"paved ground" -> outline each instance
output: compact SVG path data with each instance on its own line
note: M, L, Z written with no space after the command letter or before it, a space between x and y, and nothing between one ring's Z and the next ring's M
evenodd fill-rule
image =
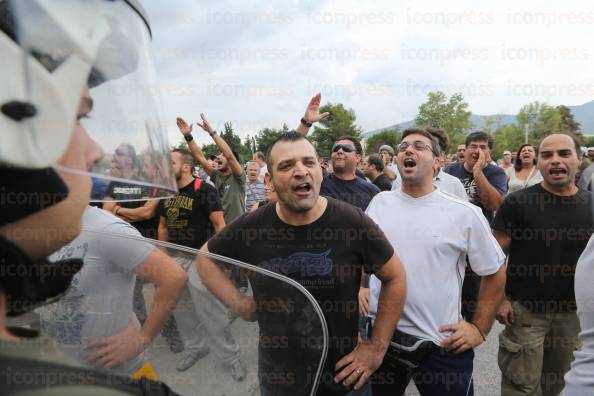
M257 324L236 320L232 325L232 333L240 344L242 357L247 373L246 379L241 382L233 381L227 367L223 366L219 359L211 353L199 361L186 372L180 373L175 370L175 366L183 354L175 354L171 353L163 338L157 339L151 351L151 360L160 379L168 384L177 392L183 395L208 396L259 396L259 392L257 376L257 359L258 331ZM500 396L500 374L497 364L497 358L498 334L503 327L496 323L485 343L475 351L475 396ZM412 383L407 390L406 395L419 395ZM146 301L152 301L150 286L145 286ZM293 359L300 359L296 355Z

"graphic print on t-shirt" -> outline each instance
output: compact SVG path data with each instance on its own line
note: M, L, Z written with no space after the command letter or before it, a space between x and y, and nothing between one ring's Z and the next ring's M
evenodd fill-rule
M305 278L324 276L331 276L334 264L330 257L332 248L320 253L300 252L294 253L285 258L274 258L264 261L259 264L262 268L291 277L295 278L306 287L310 286Z
M167 223L167 227L170 229L180 229L184 228L188 226L189 222L188 218L183 219L179 219L180 209L184 209L191 212L193 210L194 198L184 195L179 195L164 202L164 206L166 211Z
M82 334L85 317L83 313L88 310L84 293L80 291L80 277L78 273L73 278L66 295L61 298L59 303L51 304L38 309L41 318L40 323L42 333L60 341L61 344L70 345L78 345L82 344ZM89 243L85 242L75 246L68 245L62 248L55 254L55 258L59 261L75 257L84 260L89 249Z
M469 177L471 178L460 179L464 187L469 198L470 203L474 204L482 208L475 179L473 177Z

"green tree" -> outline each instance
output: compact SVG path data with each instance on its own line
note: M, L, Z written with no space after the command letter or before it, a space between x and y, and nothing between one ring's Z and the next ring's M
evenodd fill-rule
M216 156L220 154L221 152L217 145L213 143L205 145L201 147L204 154L207 158L212 155Z
M266 155L267 151L270 146L280 135L289 131L288 127L285 123L281 129L269 128L265 128L259 131L255 139L256 151L260 151Z
M575 120L574 116L571 112L570 108L564 105L560 105L556 107L561 116L560 130L568 132L574 134L580 134L581 127L580 123Z
M185 140L186 139L182 139L176 144L178 145L171 145L171 149L181 149L190 151L187 143Z
M562 118L560 112L554 107L542 102L536 101L523 106L520 110L517 116L518 125L523 129L528 125L529 133L529 142L533 143L540 140L549 134L560 130Z
M329 112L330 116L321 120L315 127L310 136L311 140L322 155L326 156L330 154L333 144L338 138L344 135L349 135L361 140L362 138L362 131L360 127L355 124L356 118L355 112L351 109L347 109L340 103L334 105L330 103L320 106L319 113Z
M224 128L220 135L227 143L239 156L238 161L241 163L252 158L251 150L242 143L240 137L235 133L231 122L227 122L224 124ZM220 150L216 149L220 152Z
M394 129L390 129L381 131L368 138L366 141L366 154L375 153L379 152L379 147L385 144L390 146L395 149L401 139L401 133L398 128Z
M471 113L468 109L468 103L464 101L462 93L455 93L448 99L447 95L441 91L429 92L427 101L419 106L419 112L415 119L415 123L419 126L444 128L448 134L450 141L450 149L455 149L459 144L464 143L466 133L474 127L473 123L470 120Z
M496 131L491 134L495 142L491 155L494 160L501 159L503 151L507 150L512 151L517 151L524 142L525 137L523 128L516 124L509 124L498 127Z
M586 136L588 137L584 137L583 144L584 147L594 147L594 136Z

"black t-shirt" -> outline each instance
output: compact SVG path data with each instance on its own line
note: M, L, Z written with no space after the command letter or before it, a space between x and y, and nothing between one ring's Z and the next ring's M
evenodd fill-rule
M56 172L50 168L34 170L0 166L0 180L1 184L0 191L0 225L11 223L45 209L65 199L68 195L68 188Z
M359 208L364 211L365 211L372 198L378 193L380 192L380 189L374 185L358 177L351 180L343 180L337 177L333 174L329 174L328 176L324 177L321 186L320 195L337 199L338 200L346 202Z
M380 189L380 191L390 191L392 188L392 182L388 177L388 176L383 173L382 172L379 176L374 179L372 183Z
M310 225L294 226L286 224L277 216L275 204L269 204L252 213L247 213L226 227L208 242L208 251L229 257L283 274L302 284L314 297L322 309L329 331L329 350L318 395L347 394L348 390L341 385L334 384L334 366L341 357L351 352L357 343L358 295L362 268L372 273L384 265L393 254L394 250L377 225L359 209L328 197L327 208L321 217ZM270 277L249 275L258 308L258 319L260 328L259 365L260 382L273 394L302 395L305 387L312 383L319 358L315 345L321 345L319 334L311 329L320 329L316 315L295 288ZM305 378L290 369L297 366L308 372ZM290 379L282 383L278 379L284 376ZM278 307L291 307L283 311ZM285 340L275 343L270 340Z
M195 190L196 186L196 178L192 182L179 190L179 195L169 199L163 200L159 203L157 211L158 215L166 218L169 242L193 248L199 249L208 239L214 232L209 216L213 212L222 210L220 199L217 190L211 185L202 181L198 190Z
M144 206L147 198L157 197L158 188L147 187L123 182L111 182L108 186L106 190L105 196L113 199L117 201L122 201L117 204L123 208L135 209ZM133 222L129 223L134 227L145 237L157 239L157 230L159 218L156 214L150 219ZM137 200L135 201L126 201L128 200Z
M506 293L511 300L517 301L533 312L575 312L574 278L575 266L593 231L592 199L590 193L580 189L577 194L570 196L559 196L546 191L540 183L509 195L498 210L492 225L493 229L507 234L511 239L507 272Z

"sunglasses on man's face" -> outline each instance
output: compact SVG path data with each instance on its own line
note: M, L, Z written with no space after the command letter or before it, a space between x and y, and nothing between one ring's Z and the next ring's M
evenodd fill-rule
M332 149L332 152L335 153L339 151L341 149L344 151L342 152L350 153L355 151L355 149L352 145L346 144L335 144Z

